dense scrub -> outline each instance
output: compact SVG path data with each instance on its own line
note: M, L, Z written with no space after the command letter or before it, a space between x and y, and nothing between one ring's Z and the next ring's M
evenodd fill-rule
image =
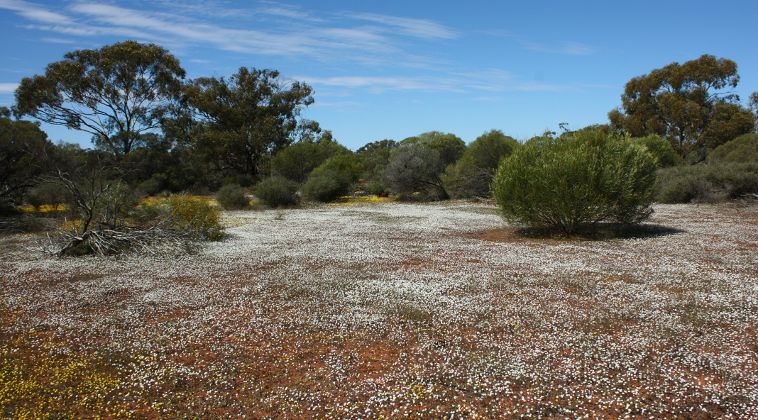
M715 202L736 198L748 194L758 194L758 162L748 163L725 163L718 163L671 167L662 169L657 172L656 189L656 201L664 203Z

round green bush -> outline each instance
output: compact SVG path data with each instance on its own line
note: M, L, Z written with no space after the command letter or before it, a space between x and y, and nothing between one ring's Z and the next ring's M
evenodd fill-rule
M363 170L363 167L360 161L355 155L349 154L342 154L331 158L312 171L303 187L303 197L310 201L329 202L349 193L351 187L358 179Z
M494 196L506 221L527 225L531 227L555 229L567 234L573 233L582 226L591 229L601 222L630 224L642 221L650 216L656 165L654 158L642 145L636 144L628 138L606 134L598 130L589 130L559 139L548 137L537 139L522 146L500 164L493 183Z
M328 202L333 201L347 193L349 185L338 179L338 174L331 171L323 171L323 172L311 174L303 187L303 197L309 201Z
M227 210L237 210L246 208L249 204L249 200L246 196L245 191L239 184L226 184L216 193L216 199L223 208Z
M329 140L322 140L315 142L303 141L292 145L278 152L271 160L271 168L273 173L299 183L304 182L312 171L331 157L343 154L351 154L350 150L341 145L335 141Z
M297 204L298 200L297 193L298 187L298 183L280 176L274 176L260 181L254 188L255 195L265 204L272 207L291 206Z
M708 162L758 163L758 134L753 133L751 134L745 134L738 137L715 148L708 157Z

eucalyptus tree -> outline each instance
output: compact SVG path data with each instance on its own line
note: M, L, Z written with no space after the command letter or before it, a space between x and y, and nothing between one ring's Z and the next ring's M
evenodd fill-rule
M125 41L95 49L85 49L66 53L63 60L48 64L43 75L24 78L16 91L15 113L20 116L30 116L46 123L63 126L91 134L96 146L117 156L126 156L142 143L147 135L158 131L165 116L180 97L182 84L185 73L177 58L159 45Z
M255 177L261 171L261 162L293 143L304 128L319 131L318 126L308 121L302 121L299 117L302 110L313 103L312 88L305 83L282 80L278 71L242 68L228 78L203 77L193 80L185 88L186 100L193 111L196 122L194 134L196 148L206 159L215 161L223 172L240 173Z
M733 90L740 82L735 61L710 55L704 55L696 59L681 64L675 62L646 74L632 79L626 84L622 99L621 109L610 111L609 118L613 128L625 131L634 137L656 134L666 137L681 154L713 148L742 134L752 131L755 125L755 116L740 105L738 96Z

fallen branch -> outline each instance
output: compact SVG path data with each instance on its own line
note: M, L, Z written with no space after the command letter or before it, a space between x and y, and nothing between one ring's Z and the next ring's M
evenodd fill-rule
M78 235L63 231L52 237L48 234L47 243L42 247L49 253L60 257L92 254L102 256L120 254L127 252L150 254L164 253L168 251L188 251L194 243L194 238L189 234L173 229L165 227L162 222L147 228L140 228L124 227L116 229L92 229Z

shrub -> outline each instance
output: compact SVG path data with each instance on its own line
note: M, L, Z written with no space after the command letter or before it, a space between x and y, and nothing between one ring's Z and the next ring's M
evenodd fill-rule
M220 223L220 212L218 208L202 198L195 197L184 195L172 195L167 200L172 218L171 223L175 228L189 233L198 238L206 240L220 240L223 236L223 228Z
M111 228L115 228L124 220L128 218L131 212L137 204L138 198L133 190L125 183L121 181L114 181L110 186L98 199L99 204L94 210L95 218L100 224Z
M349 193L351 187L358 179L363 169L363 167L357 157L351 154L343 154L331 158L312 171L303 187L303 196L306 200L325 202L329 202Z
M682 158L675 150L669 141L666 139L656 135L650 135L645 137L635 138L632 140L645 146L655 159L658 167L668 167L677 165L682 163Z
M314 142L306 141L294 144L278 152L271 160L271 168L273 173L299 183L304 182L307 178L311 171L328 159L339 154L348 154L351 152L346 148L333 140L321 140Z
M444 199L448 196L445 190L440 176L446 166L437 150L432 149L422 144L404 144L394 151L384 172L385 181L390 190L404 198L409 198L416 194L425 199Z
M133 218L138 226L150 226L160 222L165 224L168 229L172 229L195 239L208 240L220 240L223 236L223 228L220 223L220 212L218 208L210 203L207 199L182 194L170 196L166 198L157 198L144 202L133 212Z
M419 145L427 147L438 152L439 157L445 166L455 163L461 157L465 150L465 142L461 139L453 134L449 133L443 133L435 131L431 131L415 136L404 139L400 145Z
M362 175L364 182L363 188L367 193L382 196L386 196L389 192L389 188L385 185L384 178L384 171L388 163L393 150L397 148L398 143L392 140L385 139L380 141L371 142L363 146L356 151L356 155L362 162L364 167L364 171Z
M734 139L715 148L708 157L708 161L713 163L720 162L753 163L758 163L758 134L745 134Z
M26 201L36 209L39 210L41 206L46 204L51 205L56 205L65 203L70 201L64 190L58 184L51 182L42 182L29 190L26 195Z
M260 181L254 188L255 195L265 204L272 207L289 206L297 204L298 199L297 195L298 185L297 183L281 176L274 176Z
M478 137L468 146L460 159L454 165L448 166L442 179L445 189L452 198L491 197L491 181L501 159L510 155L519 144L516 140L495 129Z
M655 161L647 150L627 138L606 134L598 130L588 130L560 139L546 137L530 142L519 148L508 158L501 162L493 183L494 194L505 220L533 227L556 229L570 235L582 226L593 228L600 222L623 223L637 223L649 217L655 179Z
M219 204L225 209L229 210L242 209L248 207L249 201L245 194L245 190L238 184L226 184L216 193L216 198Z
M344 184L338 179L336 174L329 172L324 172L316 173L314 171L303 186L303 198L309 201L330 202L346 194L349 184Z
M739 197L746 194L758 194L758 163L739 163L725 162L723 163L705 164L667 168L658 170L656 184L656 201L664 203L716 202Z

